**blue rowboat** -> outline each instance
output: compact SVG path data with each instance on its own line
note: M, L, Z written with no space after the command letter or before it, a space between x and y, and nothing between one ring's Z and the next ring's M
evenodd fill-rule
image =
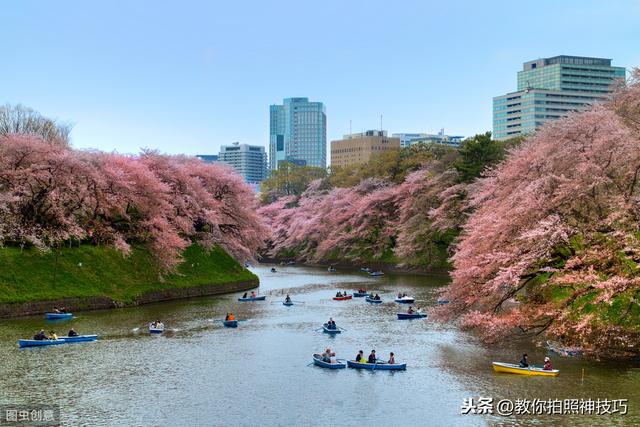
M97 339L97 335L93 334L94 335L83 335L73 336L71 337L67 336L59 337L59 339L63 340L67 343L82 342L96 341Z
M327 327L329 326L325 323L324 325L323 323L323 331L324 333L333 334L337 334L342 332L337 326L337 324L335 329L331 329Z
M402 297L400 298L396 298L395 301L396 303L405 304L411 304L415 302L415 299L411 297Z
M384 275L385 274L381 271L372 271L374 272L369 272L368 274L373 277L380 277Z
M437 304L442 305L449 304L450 301L445 299L438 299L437 302Z
M45 313L45 319L50 320L69 319L73 318L73 313Z
M406 364L390 364L383 362L379 362L374 364L370 363L361 363L353 361L347 361L347 367L357 369L380 370L406 370Z
M161 325L157 327L152 327L150 324L149 329L149 333L152 334L162 334L164 331L164 325Z
M410 319L422 318L426 318L427 314L420 313L416 312L415 312L411 314L407 313L397 313L397 316L399 320Z
M224 319L223 324L225 327L236 328L238 325L238 321L236 320L225 320Z
M370 295L369 293L365 292L362 293L358 292L353 292L353 297L366 297Z
M367 267L361 267L360 270L361 272L365 272L369 273L371 270Z
M19 339L18 342L20 348L29 347L46 346L64 344L65 340L61 339L53 340L41 340L23 339Z
M238 301L243 302L260 301L262 301L266 300L266 296L262 295L263 296L250 297L242 298L238 298Z
M381 299L377 300L372 298L373 297L367 296L366 299L367 302L377 304L382 303L382 301Z
M322 360L322 356L319 354L314 354L313 357L313 363L317 366L319 366L323 368L332 369L342 369L346 368L346 364L338 362L333 363L329 363Z
M285 306L291 306L295 304L292 301L288 302L284 301L283 304Z

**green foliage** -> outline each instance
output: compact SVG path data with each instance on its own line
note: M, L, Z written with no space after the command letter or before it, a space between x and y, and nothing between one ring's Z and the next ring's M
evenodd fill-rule
M478 134L465 140L460 149L460 156L454 165L460 176L460 182L470 182L479 177L487 168L497 164L504 159L508 148L520 143L521 139L516 139L505 141L496 141L491 139L491 132L487 132L483 134Z
M183 253L184 261L177 267L177 272L160 279L160 271L150 251L142 246L135 247L127 258L113 248L83 245L78 247L60 249L57 258L54 251L44 253L36 249L22 249L14 247L0 247L0 302L7 303L49 300L71 297L89 297L104 296L117 301L131 302L138 296L146 292L164 289L228 283L238 281L257 280L256 276L244 268L223 250L217 247L208 252L197 244L188 248Z
M327 177L327 171L322 168L306 166L301 166L288 162L281 162L277 170L272 171L269 177L261 183L261 197L263 203L270 203L281 197L286 196L293 195L297 196L303 193L311 181Z

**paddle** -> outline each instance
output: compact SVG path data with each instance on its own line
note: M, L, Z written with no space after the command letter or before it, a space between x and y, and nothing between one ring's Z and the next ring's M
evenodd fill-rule
M347 330L341 327L337 327L340 329L346 332Z

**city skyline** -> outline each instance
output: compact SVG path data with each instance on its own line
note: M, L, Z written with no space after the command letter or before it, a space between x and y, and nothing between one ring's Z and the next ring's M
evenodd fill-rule
M381 114L384 128L391 133L411 132L437 134L443 127L447 134L471 136L492 129L492 97L516 88L515 74L523 62L536 58L564 55L607 57L629 70L640 64L636 19L640 4L628 0L605 5L595 1L539 2L535 8L499 1L483 3L456 1L444 4L413 1L387 2L327 2L322 8L285 2L273 5L251 4L252 14L246 14L246 4L213 4L195 1L178 4L158 2L121 2L107 4L12 2L3 6L4 23L0 32L9 43L10 65L0 70L4 82L0 103L25 104L49 117L74 124L71 136L73 146L135 154L143 146L169 153L218 153L220 146L236 141L268 147L269 129L268 106L291 96L323 101L327 110L327 141L338 139L345 134L379 127ZM525 12L528 22L547 22L549 10L562 19L562 25L549 25L534 37L522 28L522 22L512 18ZM268 24L277 18L319 29L311 31L293 31ZM382 21L390 31L371 32L371 22ZM50 16L57 16L54 30L51 25ZM591 26L599 31L583 31Z

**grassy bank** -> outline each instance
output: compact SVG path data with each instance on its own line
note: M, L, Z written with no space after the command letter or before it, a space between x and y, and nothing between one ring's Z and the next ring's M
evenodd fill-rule
M143 247L136 247L128 257L111 248L84 245L79 247L61 249L57 255L53 252L43 253L35 249L27 249L23 250L13 247L0 248L0 303L13 303L61 299L65 298L106 297L116 301L128 303L146 292L203 285L211 285L242 281L257 280L256 276L247 270L220 248L215 248L209 252L198 246L189 247L183 255L184 261L178 268L177 273L166 276L164 280L160 280L159 272L149 252Z

